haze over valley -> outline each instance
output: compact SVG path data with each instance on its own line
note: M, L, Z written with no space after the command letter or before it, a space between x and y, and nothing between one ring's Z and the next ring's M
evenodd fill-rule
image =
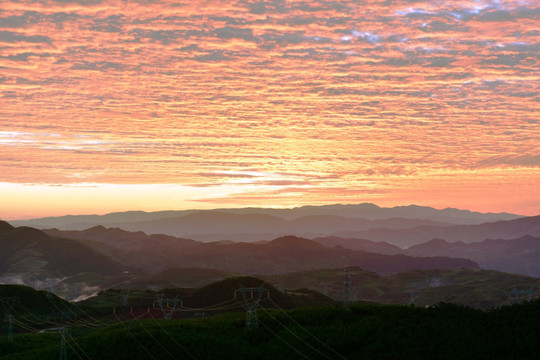
M439 210L427 207L411 206L384 208L371 204L302 207L293 209L224 209L204 211L164 212L151 213L137 212L118 213L99 216L72 216L11 222L17 225L35 225L42 229L25 226L16 227L2 221L1 247L3 256L0 279L44 288L55 282L65 287L77 281L90 290L80 296L89 296L108 286L181 286L186 284L171 279L171 273L184 269L184 279L191 269L196 273L209 274L208 282L235 274L267 276L284 276L295 272L352 267L384 276L419 270L490 270L522 276L540 278L540 217L527 217L505 213L485 214L453 209ZM97 225L101 221L108 226Z

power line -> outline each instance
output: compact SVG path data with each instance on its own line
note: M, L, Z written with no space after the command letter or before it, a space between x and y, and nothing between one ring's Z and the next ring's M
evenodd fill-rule
M344 307L347 309L351 308L350 307L350 280L349 269L347 268L345 268L345 279L344 283L345 287L344 298Z
M323 357L327 359L332 360L332 358L323 353L318 349L311 344L306 340L301 337L281 322L274 316L270 312L265 309L264 308L265 313L266 313L270 316L281 326L287 331L314 351L316 352Z
M256 288L244 288L240 283L240 288L235 291L235 299L237 293L241 293L247 313L246 314L246 321L245 326L247 329L258 328L259 326L259 322L257 314L257 310L263 294L265 292L267 293L269 299L269 290L264 288L264 282L260 287ZM248 292L251 295L248 298ZM256 294L254 297L254 293Z
M164 319L172 319L172 317L176 309L178 302L180 302L180 306L182 306L182 303L178 295L173 299L164 299L164 294L162 293L158 295L156 295L156 301L161 309L163 314ZM172 307L168 304L171 300L173 304ZM166 305L164 307L164 301L166 301Z
M61 360L67 360L66 338L66 328L64 327L56 327L54 328L50 328L39 331L40 333L49 332L54 332L58 331L61 335L61 342L59 358Z
M13 343L13 314L12 314L15 304L18 300L19 299L15 296L4 296L0 297L0 302L2 306L5 316L7 317L8 323L7 339L9 343Z
M295 319L289 313L283 309L275 302L271 299L270 298L270 302L279 310L292 321L301 329L314 339L321 344L326 348L332 352L337 356L342 359L346 360L346 358L342 355L315 336L312 332L302 325Z

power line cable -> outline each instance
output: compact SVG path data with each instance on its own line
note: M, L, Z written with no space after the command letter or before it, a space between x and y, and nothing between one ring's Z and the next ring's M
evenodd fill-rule
M344 356L340 354L334 349L329 346L318 338L311 332L297 321L286 311L279 306L280 305L276 303L271 299L270 298L271 303L275 306L284 314L309 335L319 342L328 349L341 358L347 360Z
M295 337L320 355L329 360L332 360L332 358L328 356L315 347L307 341L301 337L285 325L270 313L270 312L263 308L263 311L269 315L281 326Z

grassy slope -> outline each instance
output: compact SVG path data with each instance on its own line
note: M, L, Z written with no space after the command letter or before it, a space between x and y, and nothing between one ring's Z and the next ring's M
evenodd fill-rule
M522 289L529 289L532 285L536 290L540 289L540 279L488 270L472 270L468 269L450 270L417 270L400 273L390 276L383 276L357 268L350 268L351 300L368 301L391 304L409 304L414 296L414 303L421 306L447 302L484 309L511 304L510 293L513 288ZM277 287L282 286L286 289L308 288L322 293L326 292L332 299L343 300L345 274L343 269L326 269L322 270L306 271L277 276L260 276Z
M259 310L260 329L244 330L244 314L226 314L205 319L177 320L149 320L122 322L91 332L78 329L68 329L68 358L99 359L284 359L513 359L536 359L540 349L540 344L537 340L540 327L537 320L540 315L540 302L506 307L488 312L446 304L428 308L390 305L357 305L348 310L339 307L305 308L285 312L280 310ZM15 342L9 345L4 338L0 340L0 359L6 360L58 359L60 334L30 334L15 336Z

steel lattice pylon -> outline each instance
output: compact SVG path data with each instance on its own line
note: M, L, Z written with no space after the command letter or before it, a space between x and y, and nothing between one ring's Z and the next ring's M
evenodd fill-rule
M245 288L240 283L240 288L235 291L235 299L237 293L241 293L247 313L246 314L246 321L245 326L247 329L258 328L259 326L259 322L257 314L257 311L264 292L267 292L269 297L269 290L264 288L264 284L257 288ZM250 295L248 298L248 293Z

